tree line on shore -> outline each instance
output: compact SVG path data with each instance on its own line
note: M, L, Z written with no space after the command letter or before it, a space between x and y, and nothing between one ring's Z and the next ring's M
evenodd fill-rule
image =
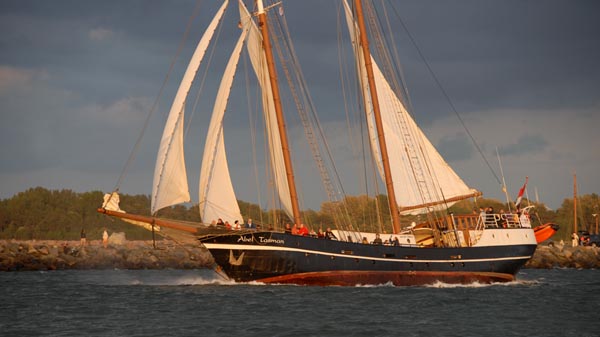
M151 240L151 232L95 212L101 205L104 193L99 191L78 193L68 189L58 190L51 190L41 187L36 187L17 194L10 198L0 200L0 239L30 240L35 239L66 240L78 240L83 229L90 240L100 239L105 228L111 232L124 232L129 240ZM347 196L344 201L350 222L360 226L361 230L376 231L391 227L386 195L380 195L375 197L361 196ZM559 225L560 229L553 239L558 240L569 238L573 227L573 199L564 199L562 206L555 210L548 209L543 203L535 204L534 226L543 223L553 222ZM238 201L244 219L251 218L260 224L271 225L277 228L290 221L281 209L265 210L258 205L242 201ZM598 195L594 193L577 197L578 229L594 232L597 219L593 214L600 216L600 200ZM319 211L309 209L302 212L302 217L309 227L315 229L332 226L339 206L332 202L323 202ZM493 207L496 211L509 209L507 204L494 199L479 198L475 201L466 200L453 205L448 211L457 214L476 212L481 207ZM197 205L178 205L161 210L156 216L184 221L201 222ZM129 213L150 215L150 197L146 195L134 195L120 194L121 208ZM419 216L402 216L403 226L408 226L414 221L419 223ZM523 205L529 205L531 201L525 200Z

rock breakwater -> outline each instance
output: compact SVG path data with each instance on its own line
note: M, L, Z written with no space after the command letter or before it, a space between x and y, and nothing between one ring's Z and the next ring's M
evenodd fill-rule
M600 247L582 246L574 247L558 244L552 245L539 245L532 259L527 262L524 268L541 269L564 268L591 269L596 269L600 268Z
M194 269L210 267L215 262L207 250L196 245L194 246L187 244L180 245L168 240L157 241L156 250L151 241L126 241L119 244L110 243L105 249L100 241L93 241L84 246L80 245L80 241L50 241L46 240L26 241L0 241L0 271L54 270L61 269L164 269L168 268L179 269Z

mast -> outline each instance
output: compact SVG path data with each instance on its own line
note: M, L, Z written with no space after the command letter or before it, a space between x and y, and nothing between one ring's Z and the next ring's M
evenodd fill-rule
M282 149L286 171L286 175L289 189L293 215L295 224L302 224L301 220L297 194L288 141L278 85L277 77L269 35L266 14L262 0L257 0L259 29L261 30L263 43L272 91Z
M384 171L386 187L388 194L388 200L392 218L393 232L400 233L400 220L397 202L393 184L386 142L384 135L379 103L370 53L361 0L354 0L357 17L359 27L361 43L368 79L378 138L379 146L381 151L382 163Z
M576 175L574 172L574 199L573 203L574 213L574 220L573 233L577 233L577 186Z

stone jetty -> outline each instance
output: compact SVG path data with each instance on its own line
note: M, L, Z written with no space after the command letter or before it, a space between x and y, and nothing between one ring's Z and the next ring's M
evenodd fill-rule
M101 241L90 241L83 247L79 241L64 241L34 240L26 241L0 240L0 271L52 270L67 269L190 269L206 268L211 266L215 263L209 252L195 243L178 243L166 239L157 241L155 250L152 241L127 241L123 233L113 233L110 237L108 246L104 248ZM525 268L545 269L558 268L600 268L600 247L572 247L557 243L553 245L540 245L532 259L526 264Z
M600 268L600 247L582 246L573 247L565 244L556 243L549 245L539 245L532 259L527 262L524 268L540 269L563 268L592 269L596 269Z
M129 241L117 238L119 233L114 233L110 238L109 243L105 249L101 241L90 241L83 247L79 241L58 241L42 240L20 241L8 240L0 241L0 271L54 270L67 269L191 269L205 268L213 265L214 261L209 252L198 245L186 244L179 244L169 240L162 240L156 241L156 249L151 241Z

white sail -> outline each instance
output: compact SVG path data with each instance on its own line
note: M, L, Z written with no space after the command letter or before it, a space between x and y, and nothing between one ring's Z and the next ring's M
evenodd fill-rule
M247 43L247 48L253 68L255 72L262 90L262 103L268 138L268 142L271 154L270 158L276 186L283 208L287 215L293 218L292 206L286 174L279 132L276 116L268 69L265 55L262 46L262 37L260 31L251 19L251 16L242 1L240 0L240 14L241 22L245 24L249 22L250 26Z
M443 209L448 207L462 197L468 197L479 193L475 190L469 188L445 161L417 125L395 93L371 56L379 101L384 134L388 151L389 162L397 201L400 209L407 209L406 214L416 214L425 212L429 210ZM352 40L357 63L357 67L364 97L370 141L373 153L380 175L384 176L382 161L378 141L363 55L358 43L359 39L359 33L348 5L344 2L347 21Z
M237 201L230 176L225 149L223 130L223 119L240 55L248 27L245 27L234 49L226 67L217 95L207 135L200 174L199 193L199 203L200 215L203 222L208 223L221 218L232 223L236 220L243 221Z
M190 201L189 190L185 162L183 138L184 138L184 112L185 102L196 73L208 47L209 43L226 8L228 0L225 0L200 40L184 75L174 100L164 129L159 148L155 167L151 205L151 213L153 214L160 209L176 204Z

